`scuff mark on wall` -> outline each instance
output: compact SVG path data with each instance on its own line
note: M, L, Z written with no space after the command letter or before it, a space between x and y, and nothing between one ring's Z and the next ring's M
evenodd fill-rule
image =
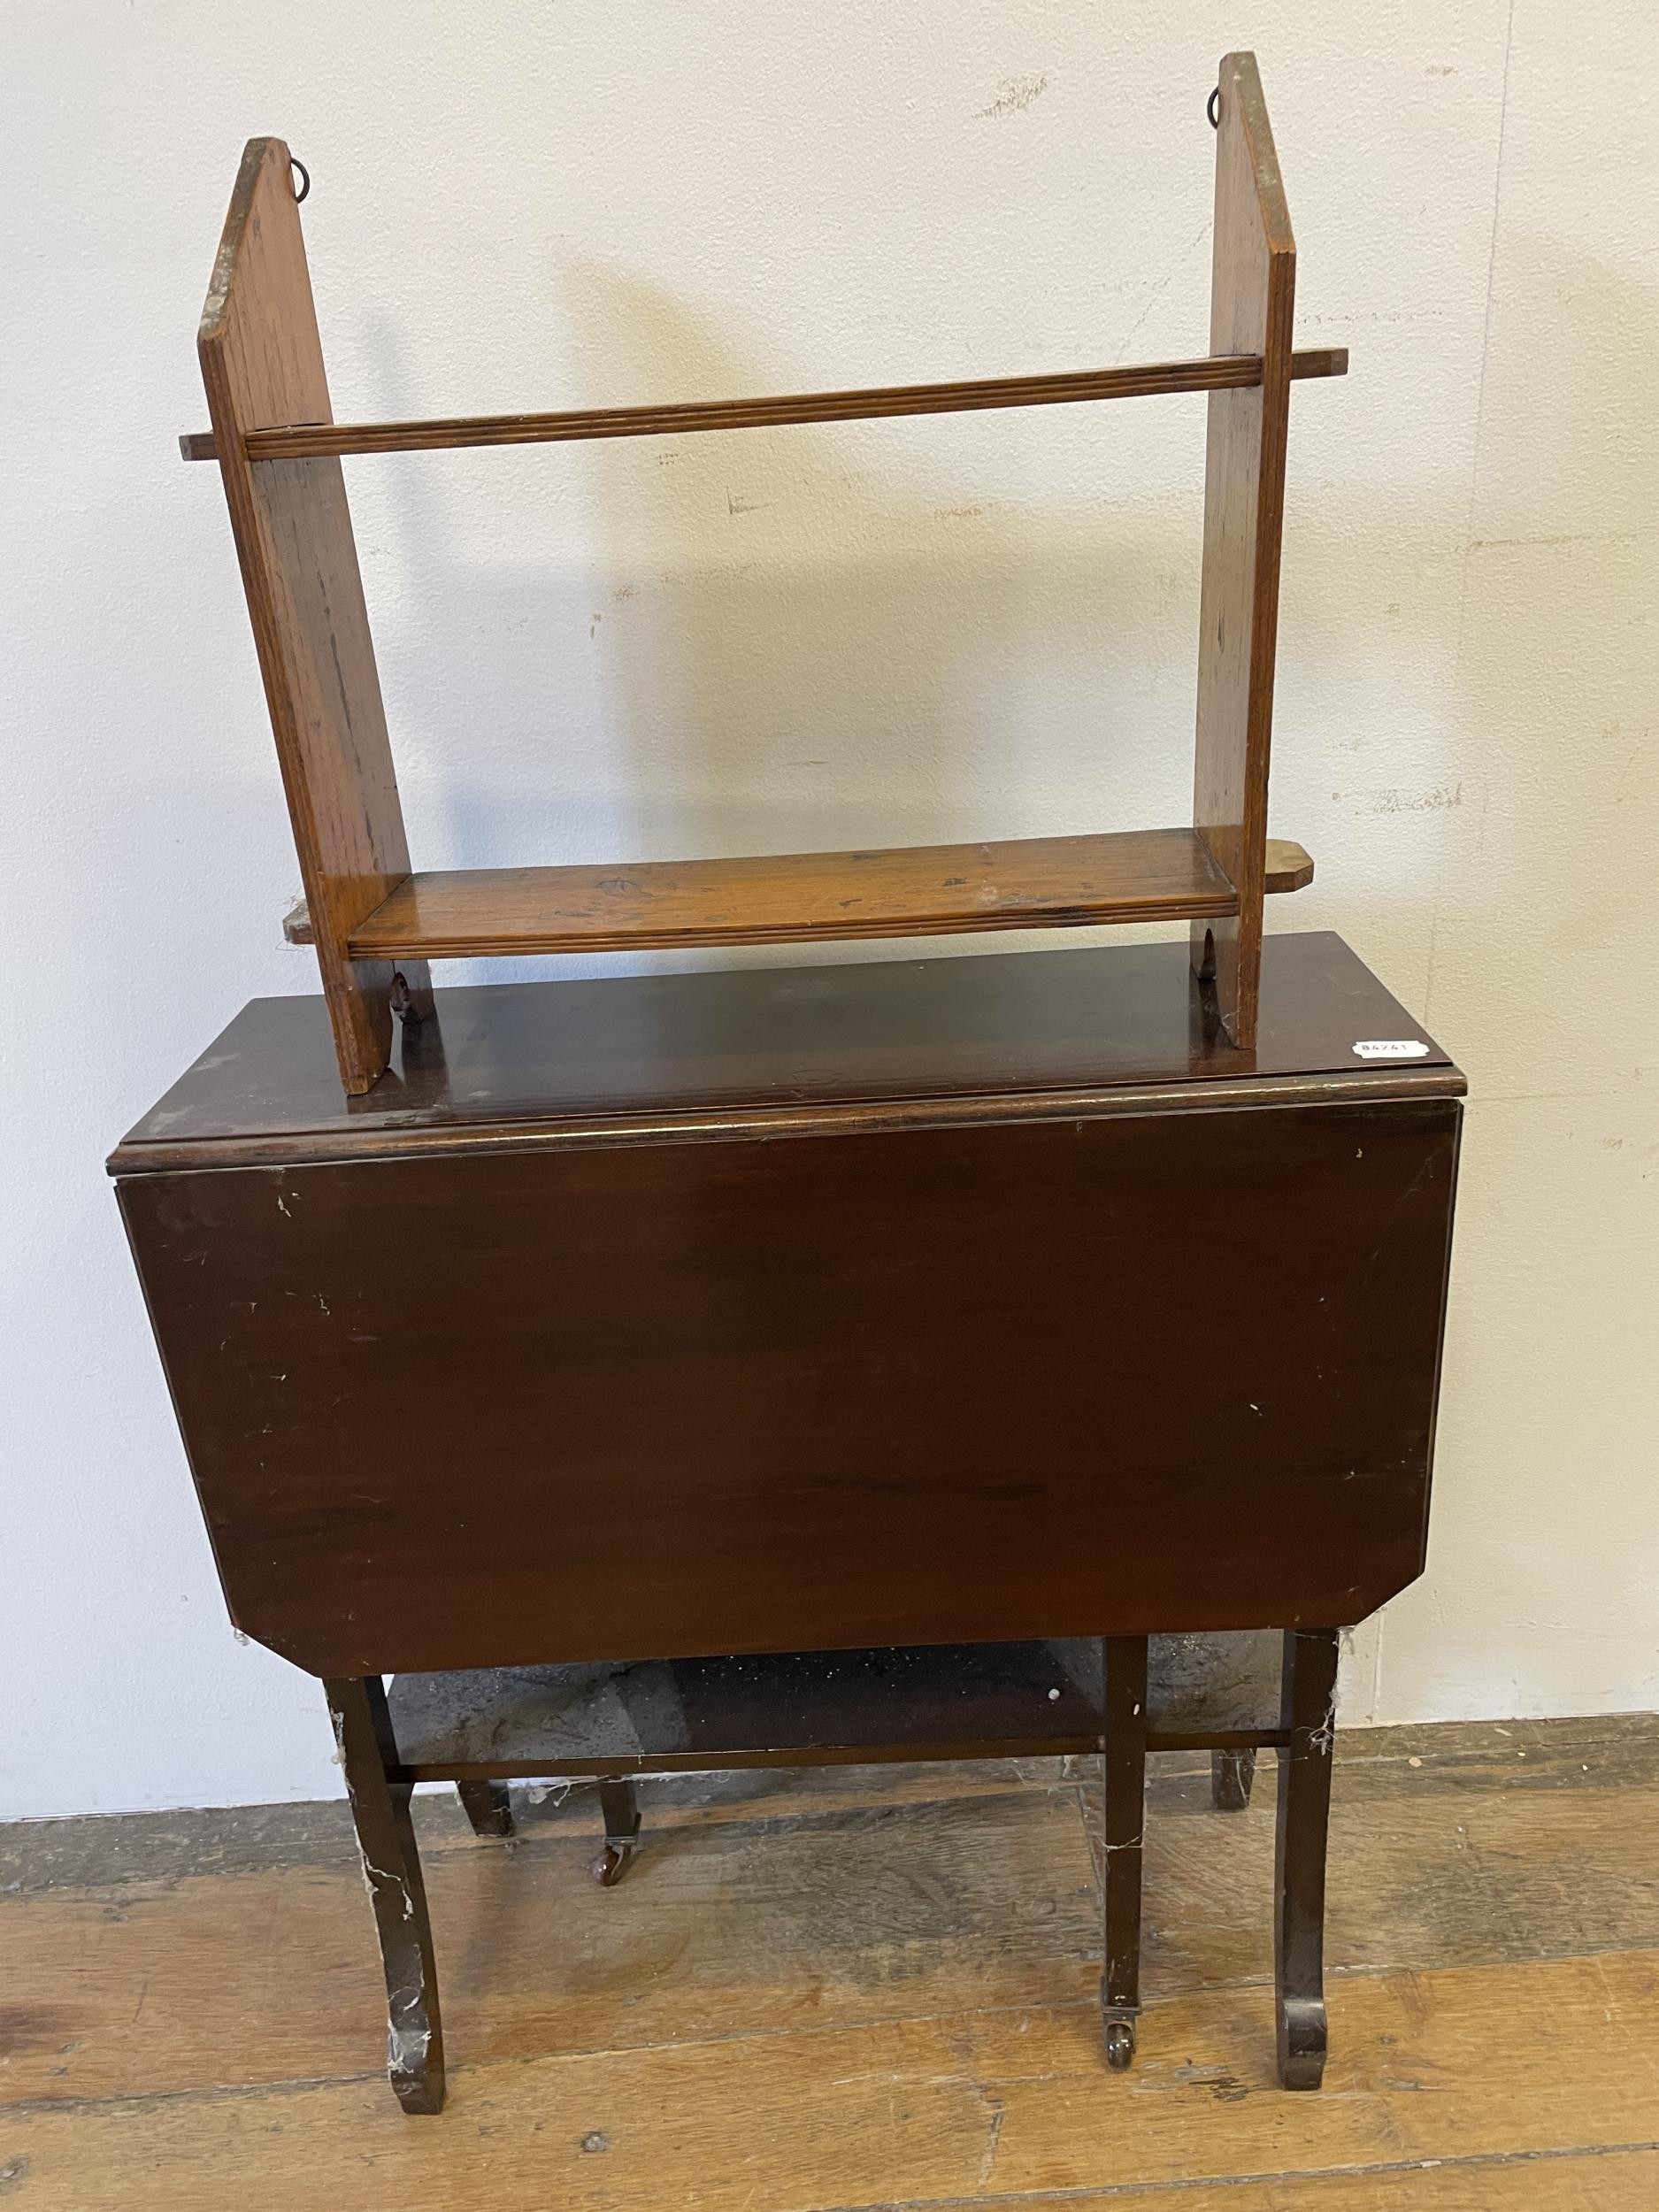
M996 119L1023 111L1030 107L1048 88L1050 79L1046 73L1039 76L1019 76L1003 80L996 97L985 108L977 111L976 119Z

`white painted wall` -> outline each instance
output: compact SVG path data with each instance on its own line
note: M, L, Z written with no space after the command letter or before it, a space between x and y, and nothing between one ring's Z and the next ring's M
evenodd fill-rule
M1223 49L1259 51L1300 239L1301 342L1351 346L1351 378L1295 394L1274 787L1275 826L1315 850L1319 878L1274 924L1338 926L1461 1058L1473 1080L1429 1576L1357 1641L1348 1711L1390 1720L1659 1705L1659 1493L1652 1419L1659 1296L1659 1079L1651 958L1659 708L1659 15L1641 0L1099 7L1079 0L625 6L11 0L4 13L5 662L4 1537L0 1557L0 1814L282 1798L336 1787L313 1685L229 1632L101 1160L111 1143L250 995L315 987L277 924L296 877L218 480L174 458L174 434L204 424L192 335L242 138L282 132L314 173L306 224L338 411L354 418L741 394L1188 355L1204 349L1212 144L1201 110ZM1087 410L350 464L359 541L417 853L428 864L770 849L1180 820L1190 772L1203 408L1172 399Z

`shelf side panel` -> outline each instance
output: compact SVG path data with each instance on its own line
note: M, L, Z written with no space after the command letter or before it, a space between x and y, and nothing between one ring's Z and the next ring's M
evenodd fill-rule
M365 1092L385 1069L390 1051L390 966L349 959L348 935L410 873L408 850L340 460L296 458L253 467L245 456L244 435L253 429L331 420L331 411L288 150L279 139L250 141L239 174L198 335L198 353L342 1077L349 1093ZM417 1001L429 987L425 971L403 972Z
M1219 77L1210 339L1212 351L1259 353L1264 365L1260 386L1210 395L1194 780L1194 824L1238 895L1235 916L1192 926L1193 961L1200 975L1213 975L1222 1020L1237 1047L1254 1049L1259 990L1270 748L1294 306L1294 247L1255 56L1243 52L1225 58Z

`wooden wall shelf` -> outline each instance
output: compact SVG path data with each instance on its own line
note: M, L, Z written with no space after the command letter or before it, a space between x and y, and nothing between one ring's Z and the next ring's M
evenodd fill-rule
M286 143L261 137L246 148L202 319L198 346L213 427L180 441L188 459L218 459L227 493L304 884L304 923L290 916L288 935L315 945L346 1091L365 1093L388 1067L394 1011L418 1022L429 1009L431 959L884 938L1147 920L1187 921L1195 977L1211 987L1221 1028L1242 1054L1255 1049L1264 895L1307 882L1312 864L1299 848L1269 849L1267 794L1288 403L1291 382L1344 374L1343 349L1292 349L1294 245L1254 56L1225 57L1216 97L1217 150L1210 354L1188 361L750 399L354 425L334 422ZM341 465L344 456L824 423L1186 393L1209 396L1193 826L1187 828L759 857L417 873L408 849Z

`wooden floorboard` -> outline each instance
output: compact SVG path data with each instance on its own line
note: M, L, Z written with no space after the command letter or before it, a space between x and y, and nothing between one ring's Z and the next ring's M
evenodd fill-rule
M1370 2167L1342 2173L1230 2177L1224 2180L1041 2195L1023 2200L1037 2212L1045 2205L1077 2212L1651 2212L1659 2182L1659 2151L1643 2148ZM999 2200L956 2200L958 2207ZM1021 2200L1003 2196L1001 2204L1013 2208ZM949 2212L949 2207L935 2205L927 2212Z
M680 1778L645 1788L646 1847L625 1884L603 1893L585 1875L598 1826L591 1790L523 1805L517 1850L472 1839L448 1799L419 1800L450 2053L450 2103L440 2119L404 2118L383 2083L380 1995L368 1909L335 1807L45 1825L0 1832L0 2195L35 2212L233 2207L244 2195L302 2212L511 2203L760 2212L1058 2203L1226 2212L1543 2212L1659 2205L1659 1724L1628 1720L1350 1734L1341 1740L1334 1806L1330 1949L1333 2060L1322 2095L1288 2098L1273 2086L1269 1931L1273 1764L1265 1757L1249 1813L1213 1815L1203 1760L1157 1762L1148 1801L1147 2009L1134 2070L1111 2077L1100 2062L1090 1762Z

